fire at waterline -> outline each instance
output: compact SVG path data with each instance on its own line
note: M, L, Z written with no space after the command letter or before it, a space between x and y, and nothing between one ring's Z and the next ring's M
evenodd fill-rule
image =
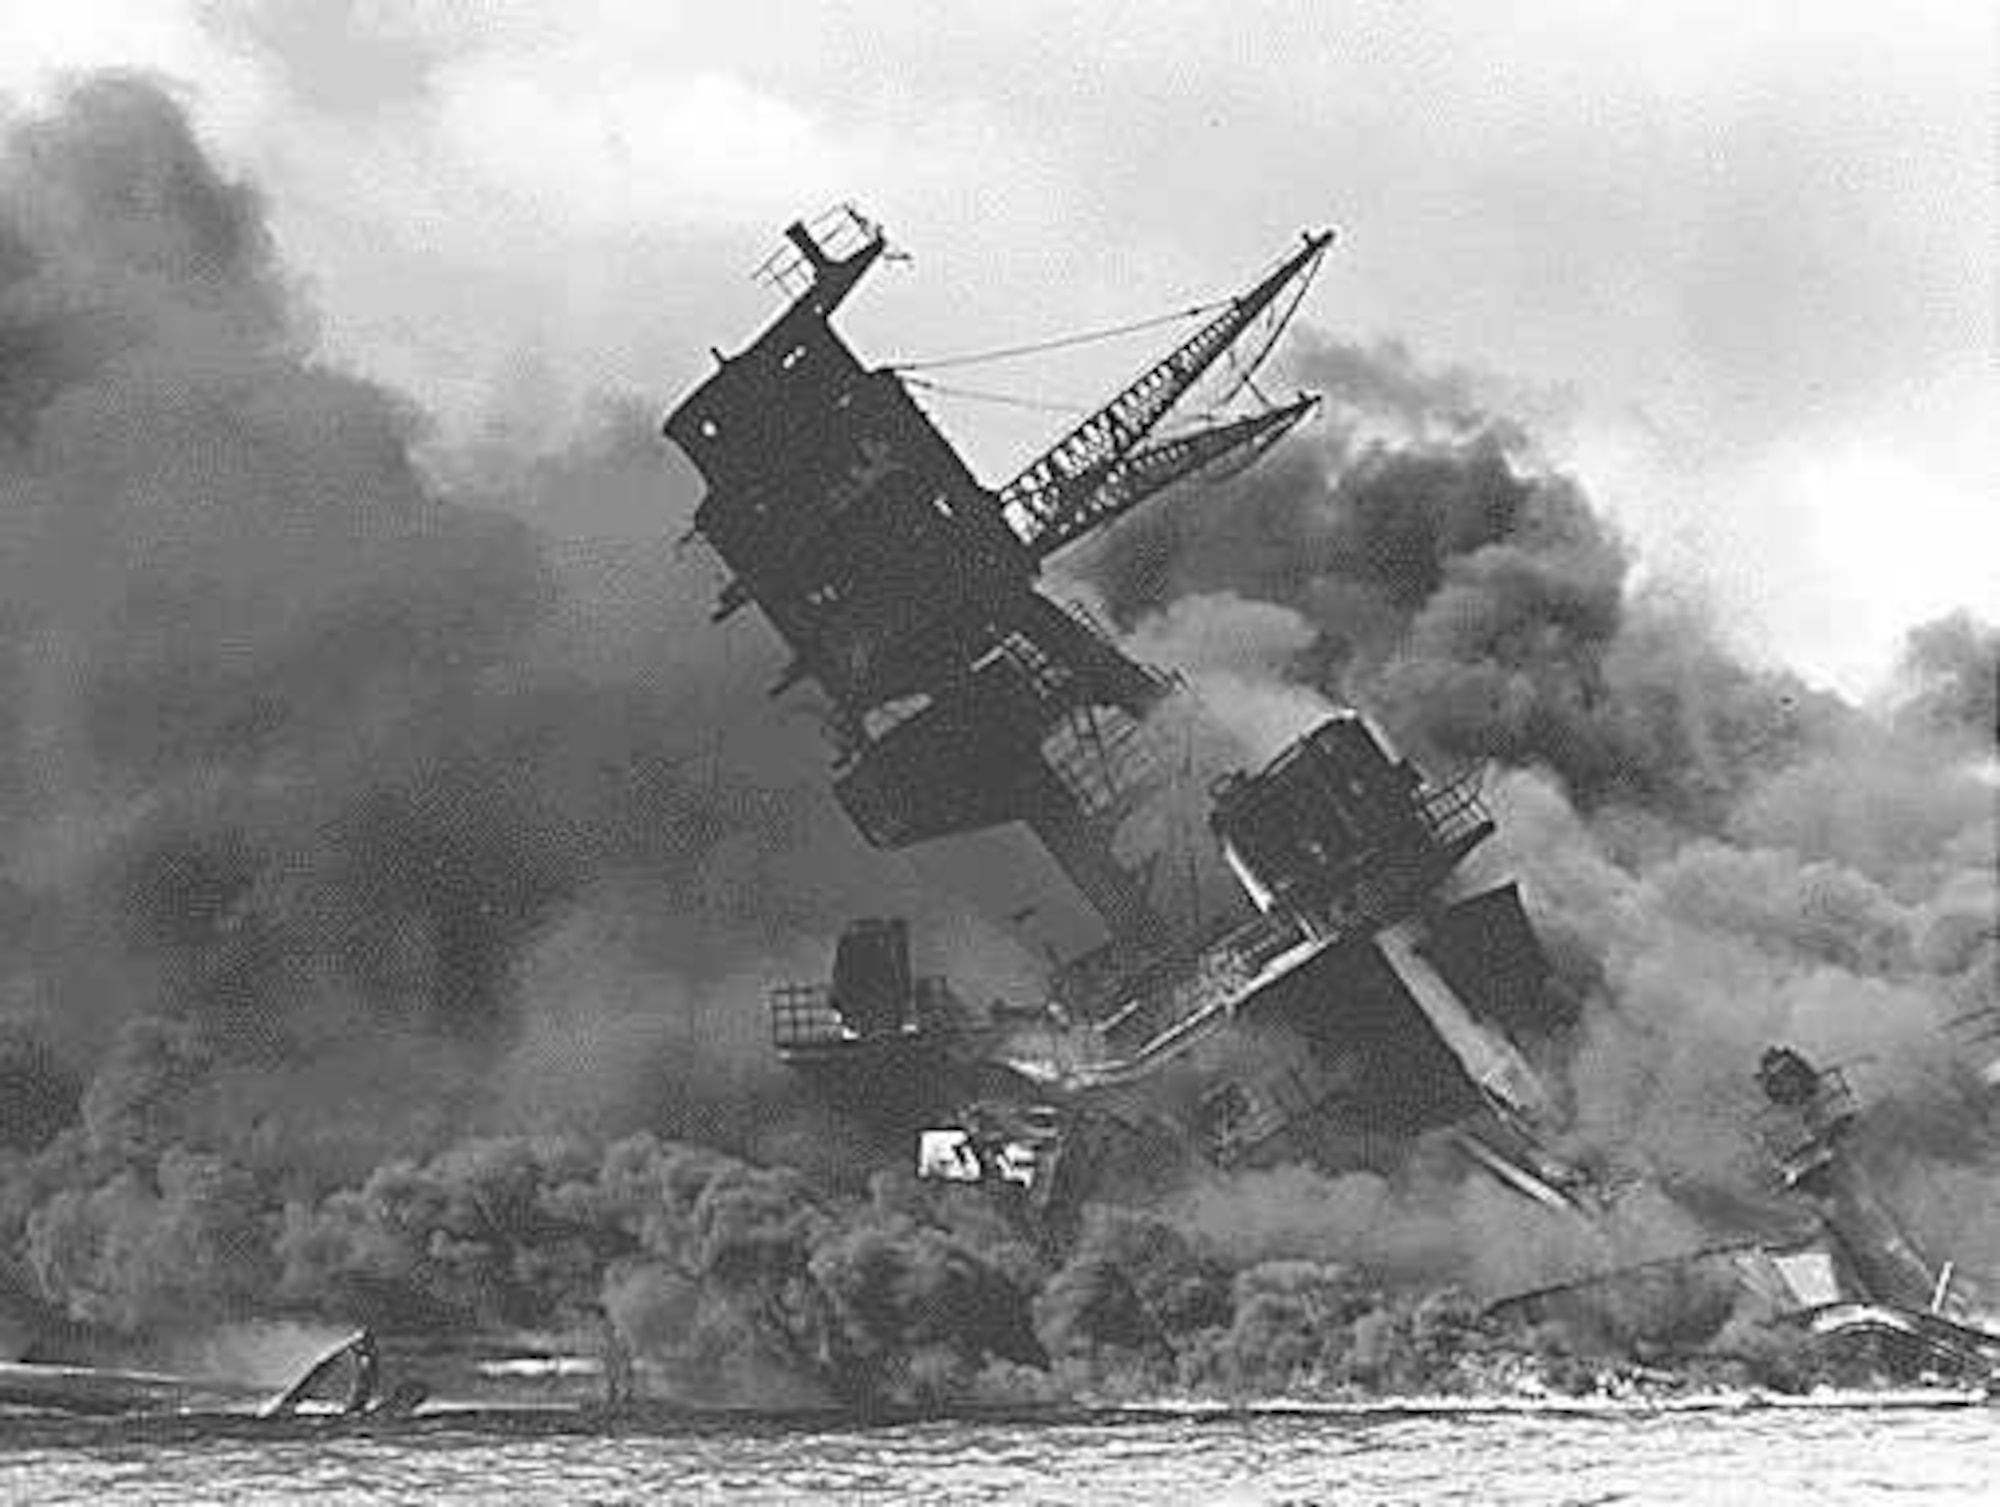
M1530 1062L1567 1021L1517 887L1470 888L1455 877L1461 861L1493 832L1475 765L1436 781L1396 754L1358 712L1324 720L1262 767L1227 772L1210 787L1206 824L1237 893L1206 917L1160 903L1162 853L1130 856L1121 831L1173 776L1177 741L1203 713L1174 678L1129 657L1084 613L1041 588L1043 564L1181 481L1246 466L1314 411L1313 395L1273 403L1254 380L1334 239L1314 231L1245 290L1203 310L1199 327L1000 487L981 486L913 398L902 371L864 368L829 319L887 248L880 227L844 208L809 227L796 222L764 272L792 298L782 315L674 408L664 427L709 484L695 528L730 570L714 618L755 605L794 655L773 695L808 681L824 696L839 802L870 843L895 850L1014 822L1030 831L1102 922L1103 941L1053 968L1045 1000L972 1008L943 977L915 977L907 925L893 917L857 920L838 943L829 983L779 985L769 999L775 1050L820 1093L899 1140L923 1177L984 1185L1041 1244L1062 1247L1090 1201L1143 1204L1202 1170L1303 1163L1331 1172L1392 1169L1420 1143L1439 1144L1558 1220L1597 1221L1630 1187L1617 1168L1564 1159L1562 1107ZM1639 1290L1703 1271L1816 1336L1866 1336L1908 1363L1985 1376L2000 1358L1997 1319L1915 1248L1843 1150L1858 1111L1843 1076L1774 1044L1756 1067L1769 1110L1757 1128L1785 1188L1811 1207L1818 1229L1804 1240L1746 1242L1501 1302L1494 1311L1589 1322ZM1174 425L1176 409L1221 371L1205 417ZM1249 413L1213 414L1247 392Z

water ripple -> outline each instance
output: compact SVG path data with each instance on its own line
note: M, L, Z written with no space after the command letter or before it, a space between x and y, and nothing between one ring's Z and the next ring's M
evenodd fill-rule
M2000 1444L2000 1415L1983 1406L1946 1411L1765 1409L1699 1412L1350 1414L1301 1412L1106 1416L1085 1421L921 1423L889 1427L585 1428L581 1423L475 1415L330 1435L301 1429L275 1434L237 1420L169 1427L0 1419L0 1499L55 1504L250 1502L503 1504L683 1502L953 1504L1324 1503L1675 1503L1990 1502L1991 1463Z

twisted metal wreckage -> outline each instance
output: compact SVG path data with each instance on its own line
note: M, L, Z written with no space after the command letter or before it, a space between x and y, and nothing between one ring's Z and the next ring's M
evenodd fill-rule
M1073 1239L1086 1201L1145 1201L1199 1171L1301 1162L1328 1171L1393 1168L1419 1144L1444 1145L1556 1219L1597 1223L1622 1192L1554 1152L1563 1116L1531 1062L1570 1020L1515 885L1471 888L1459 865L1494 829L1474 769L1433 781L1352 711L1328 717L1260 768L1228 774L1210 789L1206 821L1229 901L1176 905L1159 856L1129 857L1133 818L1176 791L1187 727L1205 714L1180 682L1132 657L1043 583L1047 563L1177 483L1247 467L1314 411L1314 395L1273 403L1255 380L1334 239L1313 231L1241 293L1167 317L1196 323L1177 345L998 488L982 485L911 394L931 385L910 366L865 368L829 321L887 247L879 228L846 208L809 227L795 223L764 273L790 300L772 324L686 396L663 426L708 484L694 526L729 571L714 618L755 605L793 655L773 694L807 682L820 692L839 803L869 843L891 850L1015 824L1026 828L1094 915L1101 940L1051 969L1044 1000L974 1007L943 978L915 976L904 920L857 919L839 940L828 983L779 985L769 999L776 1052L816 1090L924 1176L981 1185L1048 1251ZM1758 1295L1773 1320L1832 1343L1861 1336L1911 1368L1988 1381L2000 1375L2000 1323L1913 1248L1847 1151L1858 1108L1843 1076L1773 1047L1757 1073L1769 1107L1757 1127L1783 1186L1811 1216L1811 1239L1736 1244L1504 1300L1494 1311L1588 1329L1638 1305L1683 1302L1693 1286ZM147 1373L0 1365L0 1403L102 1413L256 1404L261 1392ZM425 1401L413 1382L379 1396L375 1340L364 1331L335 1344L258 1412L404 1417Z
M373 1332L362 1328L321 1349L290 1384L280 1391L226 1377L207 1377L90 1366L0 1362L0 1408L94 1415L185 1413L245 1413L267 1420L300 1418L357 1420L406 1418L417 1411L429 1396L423 1383L406 1379L385 1392L380 1385L380 1347Z
M1216 915L1163 902L1159 856L1128 860L1128 824L1172 779L1176 730L1203 712L1175 679L1134 659L1042 582L1046 563L1177 483L1247 466L1314 411L1314 395L1273 403L1254 380L1334 239L1314 231L1240 293L1184 312L1192 332L1001 486L982 486L910 393L918 366L865 368L829 321L887 247L879 227L844 207L811 226L794 223L764 273L790 300L772 324L683 398L663 426L708 484L694 526L729 571L714 618L756 605L793 655L773 694L809 681L823 699L839 801L868 842L890 850L1016 823L1026 827L1096 917L1102 942L1052 969L1045 1002L975 1009L942 978L913 976L905 922L857 920L839 940L829 983L780 985L770 998L775 1047L787 1064L933 1177L988 1185L1042 1242L1068 1240L1086 1199L1141 1201L1195 1170L1304 1162L1328 1171L1392 1167L1424 1136L1562 1219L1599 1220L1618 1190L1553 1152L1562 1114L1530 1062L1568 1019L1515 885L1470 891L1458 866L1493 830L1474 769L1434 782L1350 711L1326 719L1258 770L1229 774L1212 789L1206 821L1236 894ZM1588 1316L1675 1272L1714 1267L1815 1336L1869 1335L1915 1364L1986 1377L2000 1362L1997 1326L1915 1251L1844 1148L1857 1113L1844 1079L1775 1047L1758 1074L1770 1108L1757 1130L1820 1234L1802 1246L1757 1242L1509 1300L1501 1310ZM1196 422L1174 421L1198 391L1210 410Z

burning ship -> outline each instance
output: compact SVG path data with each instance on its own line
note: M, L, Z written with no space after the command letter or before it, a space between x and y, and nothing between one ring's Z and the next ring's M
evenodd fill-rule
M1176 908L1163 893L1161 850L1134 852L1134 817L1161 799L1184 730L1208 714L1175 676L1137 660L1047 579L1049 562L1176 485L1248 466L1314 412L1312 394L1272 403L1253 380L1309 288L1334 235L1312 231L1240 292L1199 308L1185 338L998 487L981 483L914 397L906 368L865 366L832 326L833 315L887 251L880 227L844 209L810 226L795 222L765 272L789 300L774 321L681 400L663 426L708 484L694 526L728 571L714 619L755 606L792 654L773 694L815 689L834 751L833 793L867 842L894 851L1014 825L1029 832L1098 924L1095 945L1052 962L1039 998L974 1008L944 978L917 976L905 920L857 918L838 941L829 981L779 984L769 998L774 1049L798 1074L923 1176L987 1185L1045 1246L1063 1246L1087 1202L1144 1202L1210 1170L1287 1163L1391 1172L1420 1146L1452 1148L1467 1168L1598 1232L1631 1180L1563 1159L1564 1107L1538 1074L1573 1019L1514 884L1474 887L1461 864L1494 830L1475 767L1433 779L1355 711L1335 712L1263 763L1223 771L1205 791L1206 857L1223 880L1221 904ZM1821 1337L1885 1342L1911 1363L1989 1377L2000 1367L2000 1321L1915 1250L1846 1149L1860 1111L1841 1076L1774 1047L1756 1075L1769 1111L1753 1129L1812 1239L1759 1239L1622 1269L1586 1281L1502 1301L1499 1310L1593 1326L1664 1284L1673 1308L1704 1285ZM1199 421L1175 420L1197 392L1207 398Z
M770 999L775 1050L827 1098L916 1154L926 1175L1011 1185L1058 1231L1087 1198L1141 1198L1200 1168L1301 1160L1330 1169L1392 1166L1426 1133L1443 1134L1477 1165L1552 1207L1578 1206L1588 1192L1542 1145L1557 1109L1529 1063L1564 1018L1547 987L1548 967L1514 885L1473 891L1458 878L1461 860L1493 832L1474 768L1436 781L1403 758L1357 713L1332 715L1262 766L1226 772L1207 793L1208 858L1227 876L1225 901L1193 915L1162 900L1159 855L1131 853L1130 820L1159 794L1176 727L1203 713L1176 678L1127 654L1086 612L1052 594L1048 562L1177 484L1248 466L1314 411L1314 395L1270 402L1254 380L1334 240L1312 231L1242 291L1204 307L1187 336L1000 486L980 483L894 367L866 367L833 326L833 316L887 249L879 227L845 209L811 226L795 222L765 272L789 300L775 320L682 399L663 427L707 482L694 529L729 571L714 618L754 606L792 653L774 695L804 684L822 699L838 801L868 843L895 851L1016 824L1032 835L1099 924L1096 945L1052 965L1043 999L979 1010L955 996L949 980L914 976L907 924L891 918L858 919L839 942L829 983L780 985ZM1209 411L1198 423L1176 418L1199 390Z
M1048 562L1175 484L1251 463L1311 414L1316 400L1264 401L1253 376L1299 303L1333 238L1312 232L1241 292L1206 307L1184 339L1003 485L983 486L920 406L903 371L863 366L831 319L887 247L878 229L850 211L812 228L795 223L770 271L788 305L746 349L725 358L665 421L709 485L695 525L729 571L717 619L754 605L792 652L778 690L816 689L833 745L835 795L867 842L893 851L1014 825L1031 834L1098 923L1096 945L1052 964L1035 997L979 1008L943 978L917 976L904 920L858 918L838 941L828 982L777 985L769 998L774 1049L817 1092L874 1132L885 1154L927 1176L984 1186L1057 1256L1088 1202L1144 1201L1208 1170L1288 1163L1390 1171L1421 1147L1443 1147L1558 1218L1598 1229L1628 1186L1559 1158L1563 1108L1535 1071L1570 1020L1515 886L1469 883L1463 861L1494 833L1474 769L1433 779L1353 711L1333 714L1272 756L1224 772L1203 791L1204 847L1222 899L1176 908L1158 851L1134 853L1133 826L1171 781L1176 741L1203 710L1173 676L1137 660L1048 583ZM1597 1276L1502 1299L1487 1312L1576 1331L1720 1327L1748 1296L1816 1342L1877 1344L1914 1370L2000 1380L2000 1316L1977 1280L1918 1252L1854 1155L1865 1115L1843 1074L1774 1046L1756 1073L1767 1109L1754 1128L1796 1213L1791 1230L1617 1269L1609 1242ZM377 1343L366 1329L338 1341L281 1393L212 1378L38 1363L0 1365L0 1406L111 1413L198 1409L393 1420L424 1404L415 1381L381 1394ZM1250 411L1174 425L1206 382L1257 401ZM626 1400L630 1358L609 1347L601 1373L613 1404ZM89 1354L90 1334L50 1345Z

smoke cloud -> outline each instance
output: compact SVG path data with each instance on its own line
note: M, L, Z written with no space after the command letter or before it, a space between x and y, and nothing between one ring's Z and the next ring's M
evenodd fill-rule
M1633 577L1631 554L1574 482L1548 467L1519 423L1482 407L1496 387L1467 372L1428 373L1401 347L1356 348L1319 340L1298 359L1298 376L1329 393L1329 425L1233 485L1182 495L1113 529L1079 569L1139 647L1192 645L1200 687L1205 644L1234 638L1268 647L1224 692L1247 709L1314 701L1358 705L1435 770L1486 761L1500 837L1472 861L1475 877L1519 876L1566 990L1586 1003L1563 1074L1578 1158L1637 1174L1678 1201L1621 1233L1618 1208L1600 1240L1567 1245L1497 1224L1460 1190L1389 1189L1351 1180L1309 1192L1247 1183L1212 1195L1207 1225L1234 1233L1289 1229L1283 1254L1361 1258L1374 1240L1381 1267L1438 1275L1491 1293L1495 1276L1521 1286L1785 1224L1750 1126L1758 1105L1749 1074L1764 1047L1788 1041L1824 1065L1843 1064L1870 1107L1863 1144L1923 1247L2000 1274L2000 1245L1931 1190L2000 1173L1993 1138L1986 1021L1995 973L1994 630L1963 613L1911 633L1903 693L1879 715L1735 659L1692 605Z
M1785 674L1752 672L1724 653L1693 608L1633 590L1630 553L1574 482L1540 465L1517 423L1473 407L1474 379L1456 372L1429 379L1401 348L1371 351L1319 341L1297 362L1300 381L1328 387L1331 413L1323 432L1230 486L1180 495L1116 528L1081 567L1119 621L1133 626L1163 618L1197 639L1200 598L1283 607L1293 614L1299 641L1285 681L1367 709L1412 750L1446 766L1486 759L1550 768L1582 807L1629 806L1693 826L1714 826L1753 778L1781 766L1841 721L1842 705Z
M859 877L885 906L967 927L902 869L859 854L823 790L823 757L806 725L791 738L761 696L770 667L717 648L704 620L709 583L670 549L689 521L644 414L611 402L567 452L530 462L487 455L446 492L422 464L423 419L387 390L314 359L309 316L285 276L255 191L218 173L163 90L140 78L83 80L49 115L13 122L0 147L0 668L0 822L10 853L1 887L6 1249L38 1295L75 1318L134 1332L171 1317L236 1313L278 1290L272 1245L280 1208L366 1181L399 1157L440 1155L468 1132L660 1132L774 1154L839 1144L775 1071L744 1000L774 966L816 974ZM656 508L646 544L632 543L641 488Z

